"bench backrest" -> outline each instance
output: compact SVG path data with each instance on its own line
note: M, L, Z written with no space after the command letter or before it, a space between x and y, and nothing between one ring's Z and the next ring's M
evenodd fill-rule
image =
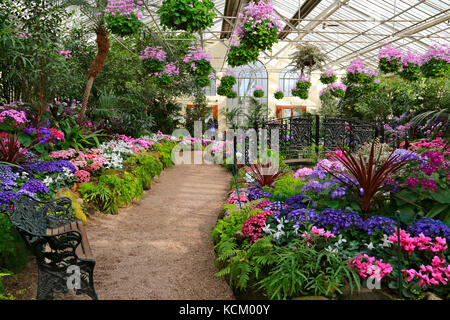
M55 228L73 220L70 216L71 199L67 197L60 198L50 201L40 201L22 193L16 200L13 200L13 212L10 218L11 223L24 232L33 236L41 236L46 235L47 228Z

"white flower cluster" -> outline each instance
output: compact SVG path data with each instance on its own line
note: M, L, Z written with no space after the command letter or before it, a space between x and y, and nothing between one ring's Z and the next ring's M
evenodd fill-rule
M341 234L339 234L337 239L339 240L332 245L330 245L324 249L327 251L331 253L336 253L342 249L341 246L343 244L347 242L347 240L341 236L343 235Z
M52 184L57 184L55 183L67 185L71 183L75 180L75 176L74 175L70 170L69 168L65 167L64 167L62 172L51 176L47 176L43 181L43 182L48 189Z
M104 168L111 169L122 169L123 167L123 160L122 156L118 153L114 152L115 153L104 153L103 156L106 160L106 161L104 164Z
M102 143L100 146L104 153L117 153L126 154L130 155L134 153L132 149L133 148L133 144L122 140L110 140L110 141Z
M283 230L285 221L284 218L280 218L282 219L277 219L278 223L277 228L276 230L270 228L270 225L266 224L265 225L262 229L263 233L269 235L273 235L273 236L275 240L279 240L285 233Z

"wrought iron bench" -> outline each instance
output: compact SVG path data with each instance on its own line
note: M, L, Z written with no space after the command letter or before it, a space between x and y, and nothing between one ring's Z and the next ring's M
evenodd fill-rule
M76 294L86 294L94 300L98 298L94 288L93 275L95 263L82 222L71 217L70 210L72 203L70 198L64 197L49 201L38 201L27 195L20 195L17 200L13 201L13 212L10 218L11 223L16 227L28 246L36 257L38 268L38 281L37 300L53 299L53 294L57 292L67 293L70 288L75 290Z

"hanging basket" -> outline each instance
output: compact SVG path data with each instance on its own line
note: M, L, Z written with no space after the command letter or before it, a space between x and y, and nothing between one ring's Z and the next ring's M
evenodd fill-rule
M107 24L108 29L114 34L120 36L126 36L131 35L137 33L142 26L143 26L143 22L139 20L135 13L131 13L127 14L118 14L112 15L110 14L105 17L105 20Z

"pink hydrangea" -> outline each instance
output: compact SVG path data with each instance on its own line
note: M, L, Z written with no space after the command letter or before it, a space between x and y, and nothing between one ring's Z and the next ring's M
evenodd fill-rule
M16 126L19 126L24 124L29 121L27 120L25 112L12 109L8 109L0 111L0 122L4 122L5 118L9 118L13 120ZM4 108L5 107L0 107L0 110Z
M90 173L87 171L83 170L79 170L74 173L74 174L81 183L86 183L90 181Z
M239 198L238 197L236 193L233 193L226 201L227 204L238 204L240 198L240 202L243 203L249 202L249 200L247 196L243 194L241 194L240 193Z
M245 237L248 237L252 239L250 239L250 243L254 243L255 242L261 238L263 234L263 229L266 223L267 217L271 215L274 212L270 211L264 211L253 216L248 219L247 220L243 226L243 227L242 231Z
M293 178L297 179L301 178L305 178L303 177L307 176L311 175L314 171L313 169L306 167L298 169L295 173L294 172Z

